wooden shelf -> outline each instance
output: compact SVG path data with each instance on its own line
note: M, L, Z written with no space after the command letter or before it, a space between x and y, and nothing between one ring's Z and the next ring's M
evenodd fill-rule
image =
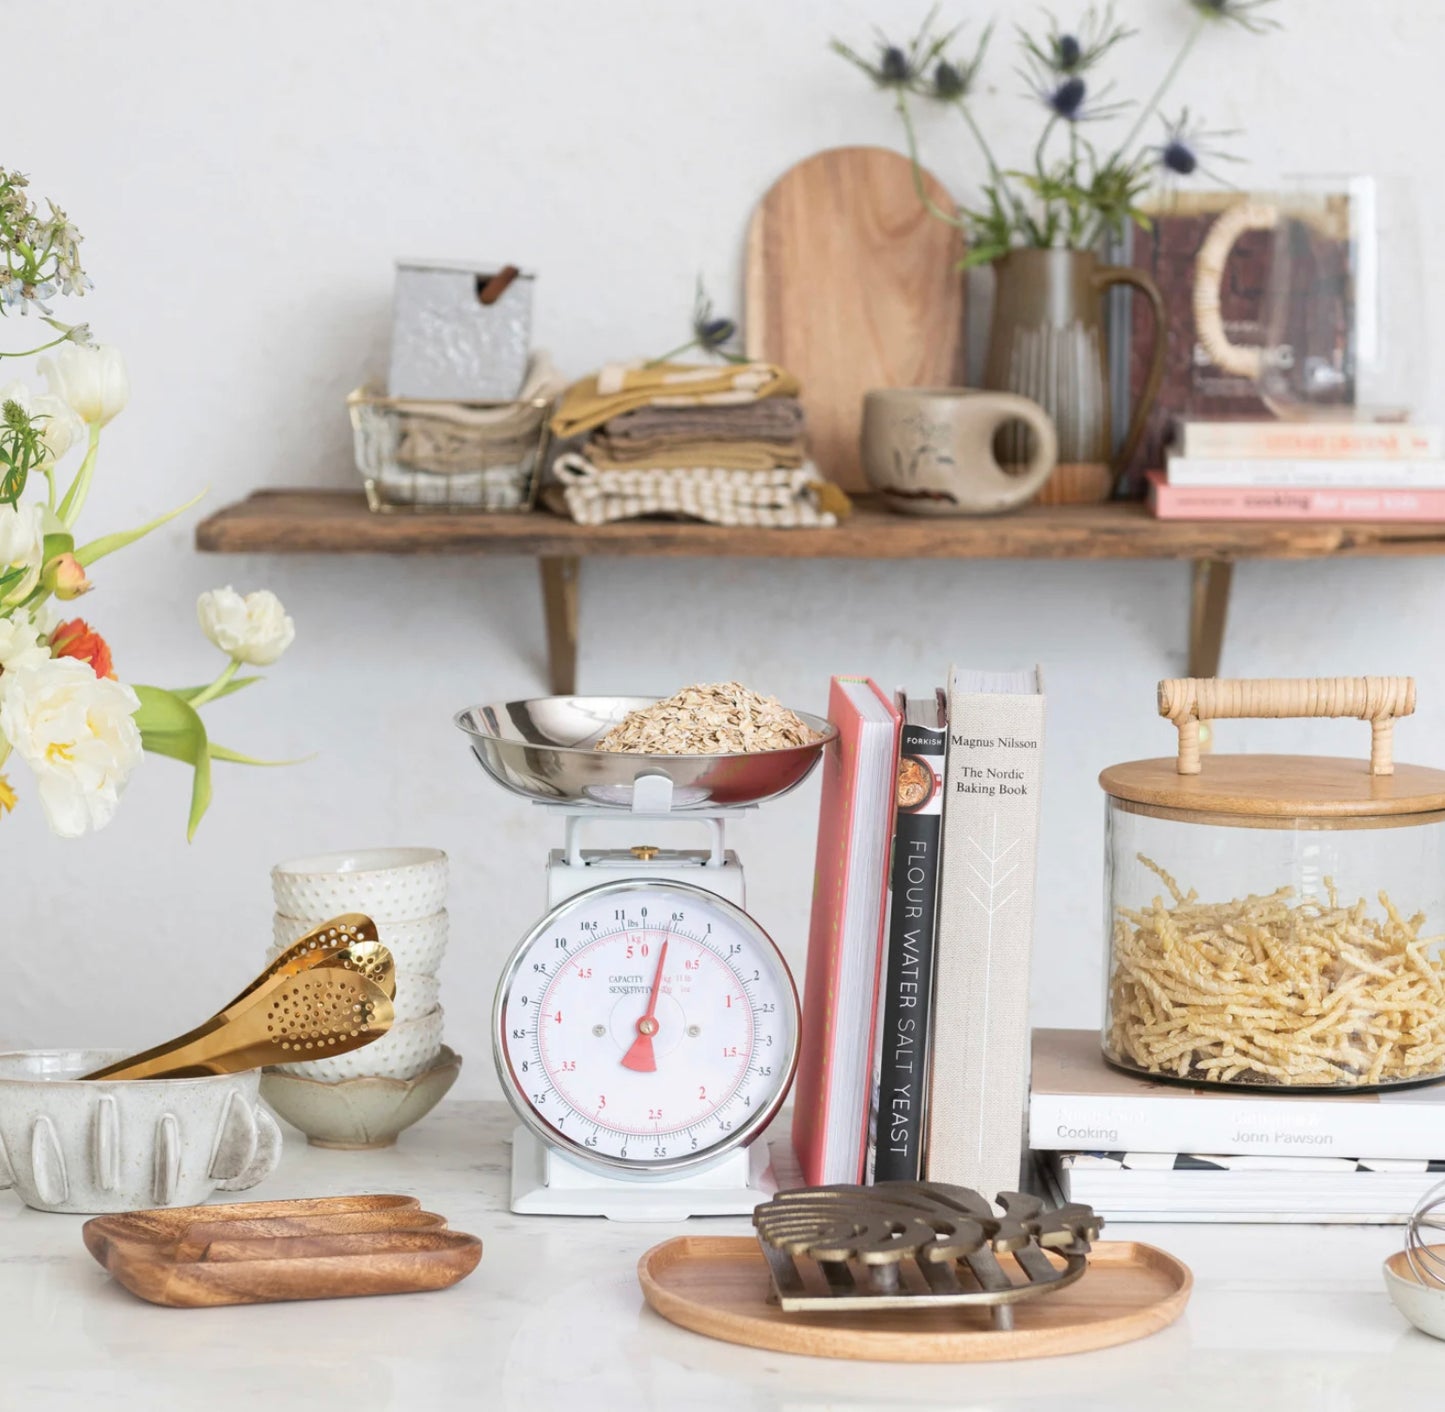
M1194 567L1190 622L1189 675L1208 676L1217 673L1234 561L1242 560L1445 555L1445 522L1159 521L1135 504L1027 508L999 517L927 519L896 515L863 497L845 524L825 531L728 528L694 523L635 521L597 527L581 526L545 512L522 514L372 514L360 492L264 490L205 519L195 531L198 549L216 553L521 554L539 559L548 635L551 690L563 695L575 689L581 559L592 557L693 557L922 559L1188 559Z

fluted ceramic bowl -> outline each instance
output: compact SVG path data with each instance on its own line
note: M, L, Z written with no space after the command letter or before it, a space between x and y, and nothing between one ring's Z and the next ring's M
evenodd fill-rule
M448 1092L459 1075L462 1059L444 1044L428 1069L411 1079L361 1077L329 1082L279 1069L266 1069L261 1080L261 1094L282 1118L306 1134L312 1146L347 1149L372 1149L393 1146L399 1134L430 1112Z
M259 1071L194 1078L80 1081L80 1076L125 1057L125 1051L68 1049L0 1052L0 1188L12 1187L28 1206L43 1211L89 1214L199 1204L216 1191L248 1190L269 1175L279 1159L282 1138L274 1119L259 1102Z

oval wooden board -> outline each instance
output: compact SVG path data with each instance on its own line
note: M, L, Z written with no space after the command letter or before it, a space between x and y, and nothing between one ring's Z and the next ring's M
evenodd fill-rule
M964 276L956 267L965 250L959 231L930 215L917 195L908 158L883 148L846 147L823 151L793 166L774 183L754 211L747 236L745 279L745 337L748 356L779 364L800 378L812 456L821 474L851 490L867 488L858 457L863 393L874 387L955 386L965 373ZM953 202L936 178L925 173L926 188L934 202L951 211Z
M647 1303L667 1320L701 1334L737 1344L811 1356L898 1362L975 1362L1053 1356L1112 1346L1147 1336L1172 1323L1186 1307L1193 1275L1182 1262L1155 1247L1131 1241L1095 1244L1083 1279L1054 1293L1015 1305L1015 1330L995 1332L986 1309L944 1309L832 1315L786 1313L768 1302L771 1275L753 1237L678 1237L653 1247L639 1261L638 1274Z

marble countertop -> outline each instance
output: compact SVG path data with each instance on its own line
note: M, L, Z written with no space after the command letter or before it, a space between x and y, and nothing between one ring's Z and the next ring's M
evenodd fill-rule
M510 1116L502 1104L448 1103L386 1152L338 1153L309 1148L291 1129L281 1168L254 1196L267 1199L366 1191L410 1192L486 1243L479 1271L451 1291L421 1296L180 1311L146 1305L112 1283L80 1243L81 1218L33 1212L0 1193L0 1412L95 1412L348 1408L348 1412L477 1407L492 1412L612 1409L847 1412L900 1408L1158 1409L1313 1408L1331 1411L1435 1405L1445 1378L1445 1347L1405 1325L1385 1295L1379 1264L1401 1242L1399 1229L1356 1227L1137 1226L1108 1233L1161 1245L1191 1264L1197 1284L1183 1319L1154 1337L1111 1350L1014 1364L912 1366L820 1360L733 1347L673 1327L645 1307L633 1272L640 1253L684 1227L514 1216L507 1211ZM745 1233L747 1221L727 1219L691 1224L715 1233Z

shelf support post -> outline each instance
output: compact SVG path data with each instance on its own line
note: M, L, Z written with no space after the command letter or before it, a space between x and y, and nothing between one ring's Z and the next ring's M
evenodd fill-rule
M547 647L547 664L549 688L552 695L573 695L576 691L579 617L580 558L573 556L539 558Z
M1226 623L1234 564L1229 560L1204 559L1193 562L1188 659L1188 676L1201 678L1218 676Z

